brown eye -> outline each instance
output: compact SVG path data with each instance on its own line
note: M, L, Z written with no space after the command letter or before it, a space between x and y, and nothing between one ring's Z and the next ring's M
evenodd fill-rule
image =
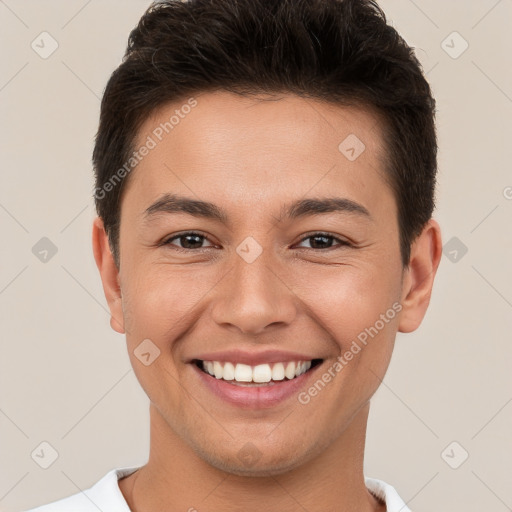
M341 239L327 233L315 233L302 239L300 243L309 240L310 246L309 248L314 249L328 249L333 247L333 242L337 241L339 246L346 246L351 245L346 241Z
M204 235L194 232L188 232L186 233L178 234L166 240L162 245L170 245L174 246L178 249L184 250L188 250L201 249L206 247L213 246ZM208 246L203 246L203 243L206 241L211 244ZM176 241L178 243L173 243Z

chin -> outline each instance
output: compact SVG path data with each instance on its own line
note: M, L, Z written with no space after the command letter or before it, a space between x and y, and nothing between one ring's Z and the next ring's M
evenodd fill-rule
M205 462L221 471L238 476L249 477L268 477L275 476L286 473L300 466L310 458L306 453L298 453L297 447L286 450L278 451L273 446L265 450L258 450L253 443L248 442L238 453L226 453L199 451L198 454Z

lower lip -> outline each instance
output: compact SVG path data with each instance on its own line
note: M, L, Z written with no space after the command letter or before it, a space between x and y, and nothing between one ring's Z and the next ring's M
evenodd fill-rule
M192 363L192 366L205 386L214 394L227 402L242 408L253 409L271 408L299 393L311 376L320 365L315 366L300 376L290 380L277 381L273 385L265 386L239 386L217 378L206 373Z

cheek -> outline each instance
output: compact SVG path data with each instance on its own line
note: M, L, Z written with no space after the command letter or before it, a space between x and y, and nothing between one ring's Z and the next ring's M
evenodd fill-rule
M137 337L154 339L157 344L162 343L166 340L171 340L179 334L195 314L199 314L199 310L206 294L215 284L219 279L216 272L210 267L202 270L162 264L144 268L134 269L130 275L130 280L123 289L124 298L123 307L127 328Z
M392 271L386 272L380 268L378 272L367 268L354 267L346 267L331 268L323 272L315 272L303 273L309 277L302 279L301 294L305 303L318 318L319 323L328 329L330 333L342 348L349 344L368 328L374 325L379 319L381 314L385 315L399 295L399 290ZM387 318L386 328L393 323L391 318Z

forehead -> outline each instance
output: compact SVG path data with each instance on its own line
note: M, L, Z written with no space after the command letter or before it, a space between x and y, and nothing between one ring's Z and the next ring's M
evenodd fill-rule
M135 146L141 146L149 135L158 144L165 142L172 144L172 139L190 137L189 143L194 143L193 135L198 132L201 136L201 145L205 148L211 148L220 142L224 146L230 139L245 143L247 150L259 144L262 149L267 145L271 149L285 151L290 148L297 152L311 152L318 144L320 135L325 140L325 150L332 150L332 143L344 140L347 135L352 134L358 137L374 155L384 149L382 140L383 118L376 110L366 106L345 106L309 98L303 98L292 94L243 96L225 91L214 91L162 105L143 123L137 134Z
M286 195L294 196L306 194L309 189L315 196L329 192L367 193L367 198L386 185L382 123L378 115L368 109L336 105L293 95L245 97L222 91L202 94L164 105L143 123L137 135L135 147L152 146L129 176L125 196L132 188L138 191L133 197L140 205L159 196L176 190L200 197L215 196L220 200L238 204L253 201L261 206Z

